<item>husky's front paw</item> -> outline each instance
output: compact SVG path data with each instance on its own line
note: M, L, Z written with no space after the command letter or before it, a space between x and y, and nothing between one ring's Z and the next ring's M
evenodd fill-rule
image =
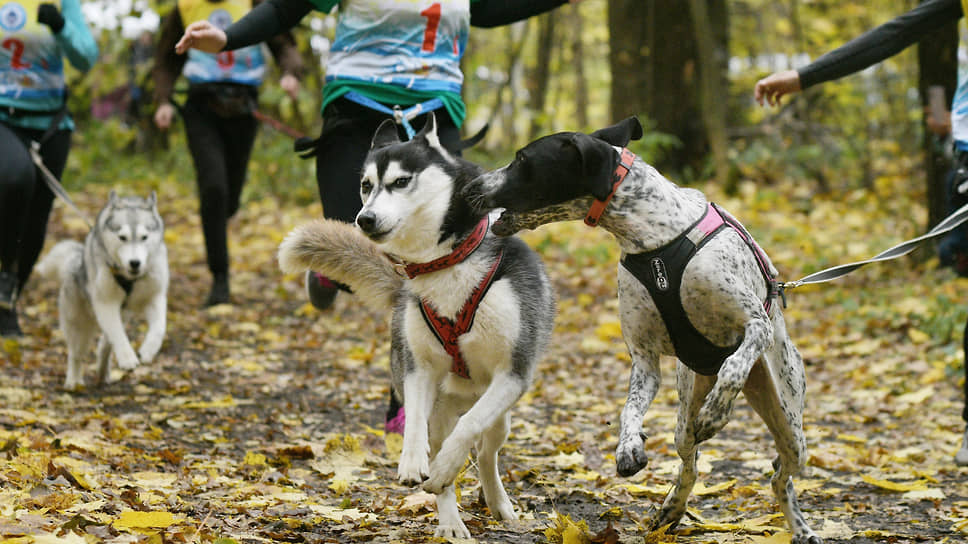
M442 493L443 489L454 482L467 459L468 454L468 450L448 444L449 441L445 441L443 446L440 451L435 457L430 466L429 478L423 483L423 489L430 493L438 494Z
M648 465L648 458L644 446L644 441L645 437L644 433L639 433L626 440L619 443L615 455L618 474L623 477L629 477L637 473Z
M77 376L73 376L69 374L66 378L64 384L64 389L69 390L76 390L84 387L85 383L83 377Z
M129 346L115 351L115 355L119 368L123 370L131 370L137 367L139 363L138 357L134 350Z
M147 339L139 350L138 355L141 363L146 364L151 363L157 355L161 348L160 342L151 342Z
M401 455L398 467L398 482L407 486L414 486L419 485L427 479L429 472L429 462L426 454L422 455L410 453L405 451Z
M471 536L469 531L462 521L458 519L456 524L450 524L444 525L443 522L435 529L435 537L446 538L471 539Z

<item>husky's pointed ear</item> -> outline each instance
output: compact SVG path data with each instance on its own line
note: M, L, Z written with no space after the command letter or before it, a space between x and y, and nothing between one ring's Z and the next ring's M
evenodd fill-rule
M146 202L148 207L150 208L154 208L156 206L157 202L157 198L156 191L152 190Z
M613 175L619 160L618 156L613 148L599 139L580 133L575 133L569 141L577 148L580 159L581 176L588 192L598 200L605 200L611 192L613 181Z
M371 149L374 149L394 144L400 142L396 125L391 119L386 119L378 127L373 137L371 144Z
M591 134L592 137L605 141L612 145L617 146L624 147L632 140L639 140L643 135L643 130L640 123L637 118L633 116L625 119L611 126L596 131Z
M109 193L108 204L108 205L112 206L116 203L118 199L115 190L112 189Z
M432 111L427 114L427 118L424 125L415 137L423 137L429 140L437 140L437 132L438 130L435 112Z

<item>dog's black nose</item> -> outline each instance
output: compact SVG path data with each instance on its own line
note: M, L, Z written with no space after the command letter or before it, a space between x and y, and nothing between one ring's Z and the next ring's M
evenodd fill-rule
M366 211L359 214L356 219L356 223L363 232L368 233L372 232L374 230L376 223L376 218L374 213Z
M129 261L129 266L132 270L136 270L140 269L141 261L137 259L133 259Z

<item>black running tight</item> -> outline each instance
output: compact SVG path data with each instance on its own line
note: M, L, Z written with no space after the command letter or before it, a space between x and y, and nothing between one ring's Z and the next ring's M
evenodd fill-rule
M32 162L28 149L31 140L40 140L44 131L19 128L0 121L0 226L0 271L15 275L19 281L18 290L22 291L25 286L44 244L49 216L54 196ZM59 179L65 167L70 147L71 131L61 130L54 133L41 148L40 153L47 168Z
M251 115L223 118L215 114L200 100L190 96L181 112L185 126L189 150L195 166L200 213L207 254L208 266L213 275L227 275L229 268L229 259L227 243L227 222L239 209L240 197L247 173L247 167L257 131L257 121Z

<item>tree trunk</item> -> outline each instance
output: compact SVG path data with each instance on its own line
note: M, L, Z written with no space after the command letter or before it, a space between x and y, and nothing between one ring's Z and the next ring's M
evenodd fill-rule
M530 140L534 140L540 135L546 119L545 108L551 77L551 71L552 58L555 47L555 30L556 12L552 11L543 15L539 19L539 30L535 68L528 84L530 97L531 120L529 134Z
M610 38L610 66L612 75L611 110L613 120L632 115L645 116L655 124L650 129L676 136L683 144L655 162L658 169L665 171L678 171L688 167L698 172L706 161L709 146L702 120L699 97L699 76L697 72L697 49L692 20L687 4L665 0L609 0L608 7ZM727 43L726 0L704 0L708 11L714 50L724 50ZM724 95L717 100L725 101Z
M584 131L590 129L588 116L589 102L589 95L586 77L585 64L585 53L583 44L584 28L584 21L580 10L577 5L571 8L571 17L573 36L572 51L573 57L572 61L575 71L575 93L574 97L576 113L576 129Z
M919 76L919 89L923 104L927 107L929 98L928 88L935 85L943 86L948 108L955 93L958 64L957 56L958 40L957 21L952 23L920 39L918 46ZM926 118L931 113L926 113L923 147L925 154L925 167L929 213L929 227L934 225L947 214L946 207L945 183L946 175L951 166L941 140L927 129Z
M720 186L725 188L727 192L735 191L735 184L730 182L730 163L728 155L728 141L726 119L726 102L723 97L728 96L728 85L724 78L726 57L725 52L717 49L713 33L713 25L706 0L688 0L692 17L699 71L699 100L702 118L713 155L716 179Z

